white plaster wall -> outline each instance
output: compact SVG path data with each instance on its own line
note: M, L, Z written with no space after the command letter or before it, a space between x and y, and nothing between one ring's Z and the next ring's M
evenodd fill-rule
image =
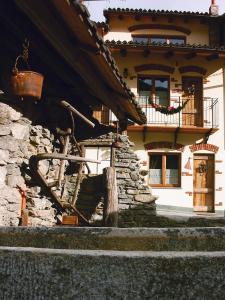
M132 34L144 34L177 35L186 36L187 43L192 44L199 44L204 45L209 43L208 24L201 24L200 20L194 19L189 21L189 23L184 23L183 18L177 17L175 18L173 23L168 23L168 18L162 17L157 18L157 21L153 22L150 17L142 17L141 21L136 21L133 17L126 16L123 20L119 20L118 18L114 17L111 18L109 24L110 30L104 37L105 40L109 40L132 41ZM136 25L140 24L154 24L175 25L183 27L189 29L191 28L191 34L189 35L183 33L178 31L172 30L146 29L148 30L136 30L132 32L127 31L129 26Z

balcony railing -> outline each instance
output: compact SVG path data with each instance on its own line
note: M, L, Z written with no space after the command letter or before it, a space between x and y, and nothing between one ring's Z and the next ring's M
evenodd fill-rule
M204 97L201 102L197 104L194 99L190 97L188 98L175 97L171 98L170 105L175 108L182 105L187 99L188 101L186 105L180 112L173 114L164 114L156 110L149 102L149 98L145 96L138 96L137 100L145 113L147 118L147 125L158 125L184 127L192 126L206 128L217 128L219 125L218 116L219 110L218 99L216 98Z

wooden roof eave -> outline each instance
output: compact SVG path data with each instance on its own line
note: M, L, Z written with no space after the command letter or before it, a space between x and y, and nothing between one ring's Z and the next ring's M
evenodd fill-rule
M209 48L209 49L190 47L184 48L186 47L178 47L162 46L142 45L136 45L124 44L114 45L110 44L109 46L112 52L118 52L122 49L124 49L128 50L132 52L142 52L146 49L149 49L153 54L153 52L157 53L161 53L163 54L169 51L172 52L177 55L185 55L189 53L193 53L193 52L200 56L204 56L206 57L215 53L219 55L219 58L225 58L225 50L213 49Z
M16 0L16 3L20 9L24 12L37 27L51 44L57 51L59 53L64 56L65 59L70 66L79 73L82 78L90 88L90 91L93 96L97 98L112 110L120 120L126 118L126 113L121 110L118 111L118 109L115 104L111 99L112 96L102 84L98 79L97 73L90 69L90 67L81 54L72 43L69 43L66 37L67 36L63 29L52 14L46 8L43 1L36 1ZM77 56L80 59L73 59ZM85 71L85 68L90 71L88 72Z

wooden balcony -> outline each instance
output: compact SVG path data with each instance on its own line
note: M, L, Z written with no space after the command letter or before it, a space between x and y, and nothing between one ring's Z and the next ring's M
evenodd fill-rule
M180 112L173 114L165 114L158 111L149 103L148 97L142 96L138 96L137 99L147 117L147 123L141 126L134 124L128 127L128 131L137 131L164 132L176 132L177 128L179 128L179 132L188 133L196 133L203 134L208 132L213 133L219 129L219 121L218 117L219 113L219 104L217 98L204 97L201 101L194 102L190 100L186 105ZM116 119L115 115L105 107L103 105L98 111L94 111L94 116L99 122L103 124L108 125L112 124ZM170 101L170 105L176 108L177 107L182 105L188 98L174 97Z
M188 100L187 104L180 112L173 114L165 114L159 111L153 107L149 102L148 97L143 96L139 96L137 99L147 117L147 123L143 126L133 125L128 128L129 131L140 131L144 130L154 132L162 132L166 130L166 132L175 132L178 127L180 132L191 133L200 133L215 132L219 127L219 122L218 118L219 110L218 99L216 98L205 97L200 101L194 102L190 99L178 97L173 97L170 102L173 107L175 108L182 105L186 101Z

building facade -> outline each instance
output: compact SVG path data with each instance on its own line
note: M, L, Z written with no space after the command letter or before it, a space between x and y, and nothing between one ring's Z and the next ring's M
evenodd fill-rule
M224 184L225 180L224 167L225 156L224 149L224 108L225 78L224 69L225 65L224 28L224 15L219 15L216 1L212 1L209 13L123 9L109 9L104 11L107 26L99 23L100 30L125 80L136 97L147 117L147 123L141 126L134 124L128 127L128 135L135 144L135 150L140 158L146 182L152 187L154 195L158 196L157 203L158 207L175 210L192 211L203 213L217 213L224 216L225 200Z

